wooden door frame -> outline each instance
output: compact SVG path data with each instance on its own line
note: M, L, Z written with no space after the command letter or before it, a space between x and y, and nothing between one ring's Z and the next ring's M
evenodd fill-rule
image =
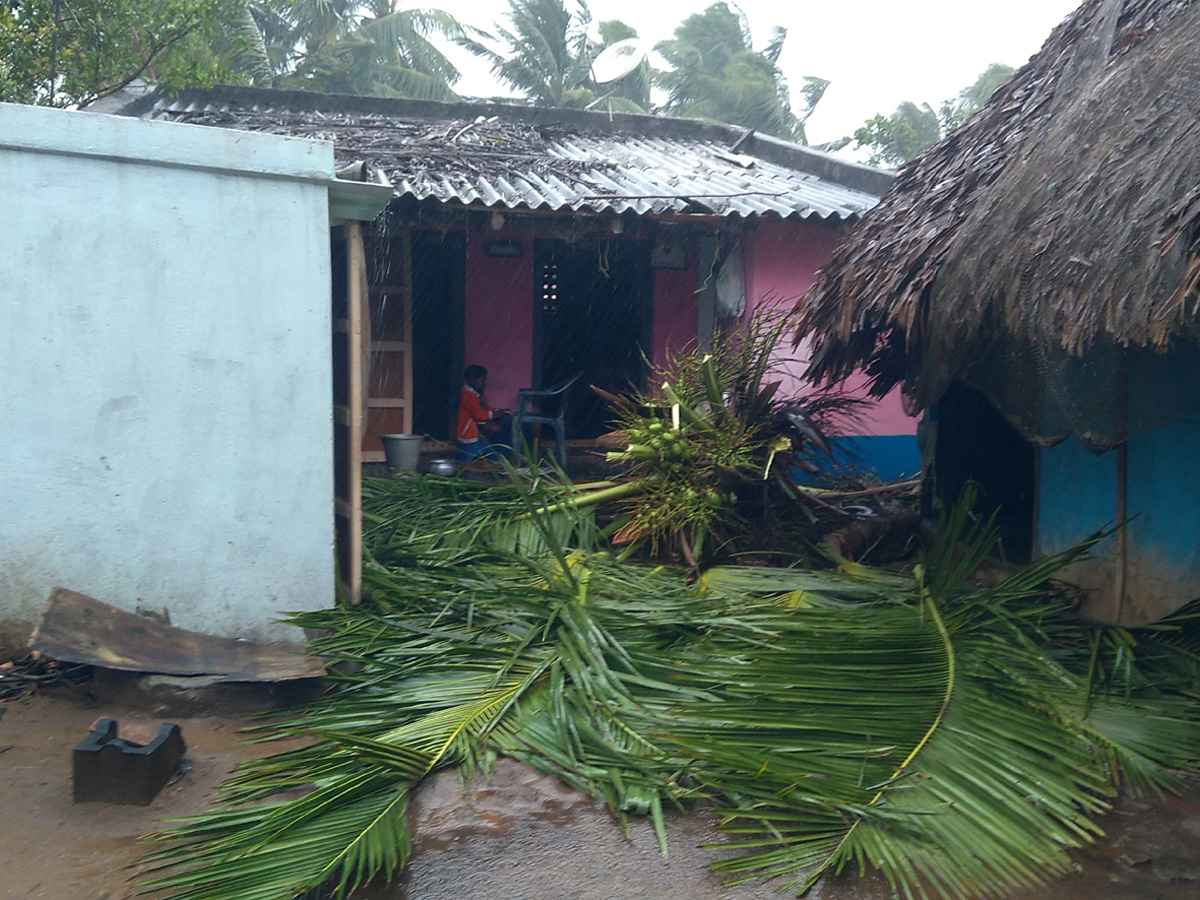
M412 433L413 419L412 325L413 286L412 281L411 228L403 228L386 239L388 255L392 255L391 276L388 284L378 283L368 284L368 298L382 296L393 297L403 304L401 319L403 335L396 341L392 335L381 334L370 343L371 365L379 364L384 354L400 355L402 396L374 396L369 394L370 382L366 382L363 389L369 393L365 401L368 411L398 409L401 414L401 433ZM363 462L382 462L386 458L382 450L366 450L360 448ZM368 322L370 304L368 300Z

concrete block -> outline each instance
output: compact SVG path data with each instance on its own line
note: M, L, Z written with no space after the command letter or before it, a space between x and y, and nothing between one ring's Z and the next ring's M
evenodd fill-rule
M177 772L186 748L179 726L172 723L163 724L154 739L144 747L118 738L118 720L109 718L98 720L92 733L75 747L73 754L73 779L74 799L76 803L97 801L120 804L147 805Z

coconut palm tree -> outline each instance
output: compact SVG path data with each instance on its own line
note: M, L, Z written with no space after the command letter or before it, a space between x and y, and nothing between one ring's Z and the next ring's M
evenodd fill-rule
M483 35L484 40L473 39L463 42L474 53L490 61L499 80L515 89L537 106L584 105L595 97L590 74L590 43L586 34L592 16L584 0L579 0L571 10L563 0L509 0L508 27L498 26L496 35Z
M460 76L456 68L430 39L437 34L456 41L465 36L461 25L449 14L437 9L406 8L397 0L295 0L258 5L258 18L276 67L278 86L334 92L426 99L454 99L451 86Z
M1000 63L992 63L977 78L971 85L961 90L956 98L943 102L940 114L944 131L948 132L962 124L968 118L983 107L992 94L1016 72L1013 67Z
M803 123L819 100L828 82L810 78L802 91L806 105L799 116L792 110L788 87L777 62L786 38L786 29L775 27L767 47L760 52L753 49L749 25L744 15L724 2L717 2L701 13L691 15L676 28L673 39L658 43L656 50L672 65L670 70L658 74L658 84L669 93L664 112L685 117L708 118L756 129L764 133L805 142Z

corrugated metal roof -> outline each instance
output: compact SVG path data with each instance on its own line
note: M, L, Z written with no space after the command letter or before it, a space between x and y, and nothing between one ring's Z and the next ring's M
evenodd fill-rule
M610 127L606 116L562 110L566 122L549 121L547 111L521 107L488 107L496 116L470 115L478 106L371 100L367 109L361 99L243 89L221 89L150 98L128 112L152 118L332 140L339 163L360 159L389 177L398 196L507 210L567 210L644 215L696 214L850 221L876 204L879 195L862 187L864 169L794 145L766 138L776 160L789 155L826 173L848 172L853 185L730 147L742 132L723 126L646 116L622 116ZM658 134L637 133L652 127Z

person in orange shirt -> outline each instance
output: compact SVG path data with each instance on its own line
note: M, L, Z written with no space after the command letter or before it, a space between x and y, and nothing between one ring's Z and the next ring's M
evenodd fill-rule
M459 459L465 461L486 457L495 459L501 452L499 444L488 439L504 433L504 420L511 415L510 410L489 408L485 393L488 375L486 367L471 364L464 372L464 384L460 393L456 441Z

